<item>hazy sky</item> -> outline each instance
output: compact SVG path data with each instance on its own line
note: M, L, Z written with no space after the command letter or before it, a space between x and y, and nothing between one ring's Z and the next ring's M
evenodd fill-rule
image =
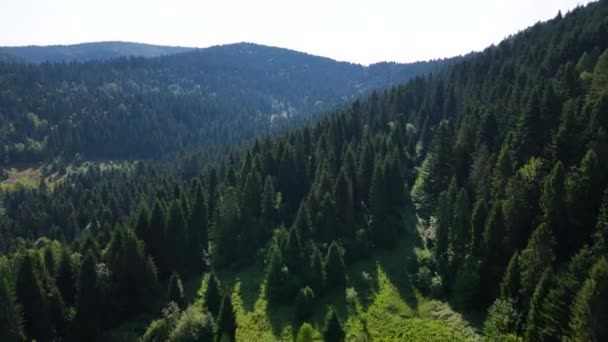
M59 44L115 40L199 47L244 41L289 48L318 55L365 64L385 60L405 62L457 55L481 49L539 21L554 17L560 9L565 12L589 0L305 0L301 1L281 0L41 0L0 0L0 45Z

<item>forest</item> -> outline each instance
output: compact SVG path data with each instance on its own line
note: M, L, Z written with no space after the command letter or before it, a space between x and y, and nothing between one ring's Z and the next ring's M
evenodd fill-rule
M68 60L56 63L26 63L0 62L0 163L10 164L55 161L61 164L75 160L124 159L153 159L178 151L209 148L216 150L250 141L257 137L300 124L331 108L345 104L376 89L386 88L405 81L419 74L438 69L457 60L453 59L408 64L380 63L365 67L279 48L243 43L218 46L153 58L127 56L108 60L103 59L105 50L88 53L99 58L80 63ZM51 56L56 47L49 47Z
M416 76L404 83L374 92L349 104L280 131L255 131L247 145L234 142L219 157L212 142L156 160L135 160L115 169L92 164L51 186L42 180L37 188L18 188L2 193L3 212L0 218L0 341L12 341L600 341L608 341L608 211L608 2L600 0L526 29L485 50L466 56L436 72ZM0 64L0 68L22 68L34 79L47 72L68 73L72 66L85 76L89 64L36 66ZM106 63L112 67L159 63L162 59L126 59ZM139 151L137 141L157 141L151 130L141 130L131 151ZM2 94L28 91L17 86L4 88ZM119 134L124 125L109 120ZM165 150L171 136L157 147ZM233 120L250 120L245 113Z

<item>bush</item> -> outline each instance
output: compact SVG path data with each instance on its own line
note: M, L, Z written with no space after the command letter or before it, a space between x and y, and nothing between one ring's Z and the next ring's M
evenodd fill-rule
M209 314L203 313L191 307L191 308L183 312L175 327L168 337L167 341L174 342L185 342L208 341L212 341L214 336L214 324Z

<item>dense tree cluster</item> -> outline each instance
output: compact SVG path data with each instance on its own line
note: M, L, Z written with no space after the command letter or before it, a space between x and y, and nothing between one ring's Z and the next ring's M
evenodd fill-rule
M22 162L47 161L57 158L122 158L126 159L155 158L167 153L200 146L219 148L248 141L260 135L307 120L314 114L345 103L375 88L385 88L450 63L454 60L399 64L381 63L370 67L340 62L293 51L250 44L237 44L200 49L154 58L132 57L104 60L104 44L98 46L99 60L34 64L0 62L0 163L11 164ZM55 47L37 48L52 55ZM95 45L83 49L90 50L94 53Z

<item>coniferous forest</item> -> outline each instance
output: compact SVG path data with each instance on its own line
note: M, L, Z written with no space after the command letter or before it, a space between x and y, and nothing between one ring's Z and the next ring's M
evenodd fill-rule
M56 64L0 63L0 109L6 118L2 134L9 158L47 161L51 167L72 169L59 181L2 190L0 239L0 341L586 341L608 341L608 161L608 1L599 1L526 29L485 50L432 66L395 86L370 82L378 90L344 103L342 79L319 84L312 78L298 90L282 86L277 91L294 104L309 90L325 96L331 88L339 95L318 101L342 106L313 116L314 108L302 104L297 113L310 113L308 120L288 121L282 129L271 130L250 114L268 104L258 92L266 88L236 74L226 96L215 96L185 79L167 92L162 89L196 51L170 56ZM47 141L44 156L21 154L14 150L22 138ZM88 158L124 158L129 160L111 167L94 161L77 167L72 156L78 153ZM231 71L201 73L200 80L223 80ZM28 103L49 118L32 117L21 109ZM387 80L399 65L377 65ZM193 105L211 117L194 116ZM208 97L216 98L213 109L207 109ZM267 82L288 75L277 71Z

